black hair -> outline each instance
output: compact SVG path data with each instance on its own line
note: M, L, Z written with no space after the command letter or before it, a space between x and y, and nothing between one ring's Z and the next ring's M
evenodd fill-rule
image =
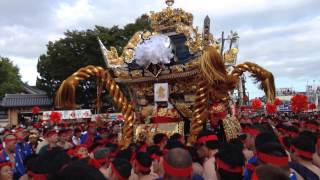
M178 133L173 133L175 134L171 135L169 140L177 140L177 141L182 138L184 137L182 135Z
M261 133L256 137L255 142L255 147L258 152L260 148L260 147L264 145L265 143L274 142L280 143L277 137L273 134L268 132L263 132L265 133Z
M138 145L135 143L130 143L127 149L132 152L132 153L137 152L138 149Z
M256 168L256 173L257 175L259 180L288 180L290 179L286 172L280 168L274 166L267 164L269 165L261 165Z
M162 154L160 147L155 145L150 145L152 146L148 146L147 149L147 153L150 155L154 154L159 156L163 156L163 152Z
M268 132L274 134L274 132L273 128L269 123L265 122L261 123L261 125L263 129L262 128L260 132Z
M105 146L106 148L110 148L111 153L112 152L116 152L118 149L118 145L116 144L114 144L110 142L106 143Z
M27 165L32 172L42 174L54 174L57 172L64 166L71 162L71 160L70 158L63 149L59 147L54 147L56 148L53 148L49 151L44 154L29 160Z
M119 151L116 156L115 158L118 159L116 158L120 159L124 159L130 162L132 156L132 152L130 150L126 149Z
M232 139L228 142L231 144L236 145L234 146L238 148L242 151L244 149L244 145L243 144L239 138L235 138L237 139Z
M199 156L197 152L197 148L193 146L188 146L186 149L188 150L190 155L191 155L193 163L194 162L196 162L200 164L203 164L203 161Z
M140 164L145 167L151 167L152 163L152 159L150 158L148 153L142 152L138 152L136 155L136 159L138 162ZM151 172L151 168L149 171L145 172L140 172L140 173L148 175L146 174L149 174Z
M110 140L117 137L117 134L111 133L108 135L108 139Z
M296 133L297 135L299 133L299 129L293 126L286 126L286 130L290 132Z
M74 134L79 133L81 133L82 132L80 128L75 128L74 130Z
M163 139L166 138L166 134L162 133L157 133L159 134L154 135L153 140L154 144L158 144L162 142L161 141L165 140Z
M284 157L288 156L283 146L280 144L276 142L270 142L266 143L260 146L259 150L257 151L260 152L270 155L280 157Z
M283 137L282 141L284 146L285 146L286 149L289 149L291 145L291 142L292 138L288 136L284 136L286 137Z
M169 150L169 149L178 148L185 148L185 147L180 141L173 139L169 139L165 147L165 148Z
M219 142L217 141L208 141L204 143L205 146L210 149L215 150L213 149L218 149L219 145ZM215 133L211 131L207 130L203 130L199 133L198 138L199 139L202 137L213 135L215 135Z
M97 142L99 141L95 139L93 143L88 147L88 152L92 152L93 151L97 148L101 146L103 146L103 144L99 142Z
M113 160L112 163L117 172L123 177L127 179L130 177L131 173L132 166L131 166L130 162L124 159L118 158L117 158Z
M311 139L309 137L305 136L299 136L297 137L293 139L292 138L291 145L297 148L298 149L308 152L313 153L311 154L315 153L316 149L315 145ZM308 160L312 160L312 157L311 159L306 157L300 157L303 159Z
M305 131L300 132L299 136L300 134L300 136L304 136L310 139L315 145L317 142L317 137L316 133L314 133L310 131L305 130Z
M48 178L48 180L70 180L74 179L89 180L105 180L105 178L103 174L96 168L93 167L82 161L76 161L67 166L58 173Z
M59 129L58 136L64 135L63 134L67 133L67 130L65 129L61 129L60 131Z
M245 158L242 152L242 151L237 145L228 143L229 144L223 144L219 149L217 155L216 153L216 158L219 159L230 166L231 167L243 167L245 163ZM226 171L222 169L217 169L221 179L228 180L241 180L242 178L242 172L238 173L234 173Z

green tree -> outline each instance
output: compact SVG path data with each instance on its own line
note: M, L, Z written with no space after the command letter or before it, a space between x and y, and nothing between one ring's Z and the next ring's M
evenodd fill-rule
M22 90L21 82L21 78L19 74L19 70L17 66L14 66L10 59L3 57L0 56L0 99L2 99L6 93L16 93Z
M96 26L93 30L89 29L84 31L67 31L64 33L65 37L54 42L50 41L47 45L47 53L40 56L38 61L37 68L38 72L40 75L37 79L37 87L44 90L52 97L54 97L55 93L62 81L80 68L88 65L92 65L105 67L101 51L97 39L98 36L106 47L114 46L118 50L119 54L122 53L122 48L124 47L135 32L141 30L151 30L151 24L147 15L143 15L136 20L135 23L128 24L122 28L115 26L109 28L101 26ZM96 96L96 86L95 79L81 82L77 90L77 103L83 105L83 107L88 107L93 101Z

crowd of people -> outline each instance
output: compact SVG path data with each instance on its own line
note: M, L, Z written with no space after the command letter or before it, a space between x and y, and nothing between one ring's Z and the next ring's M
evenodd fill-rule
M116 180L163 180L185 180L189 179L208 180L288 180L319 180L320 174L320 142L319 129L320 119L318 115L310 114L303 117L284 115L268 117L239 118L242 128L242 133L235 139L226 141L223 133L217 132L218 127L211 129L205 129L200 132L197 138L197 142L191 145L186 142L186 138L180 134L174 134L169 137L162 133L155 134L152 142L148 142L145 136L139 136L138 140L127 147L121 147L118 143L118 135L113 126L99 126L94 122L84 123L80 125L74 124L65 124L48 127L39 127L35 128L25 127L20 127L12 129L3 129L1 133L2 146L0 156L0 180L25 179L41 180L45 179L70 180L74 179L93 180L107 179Z

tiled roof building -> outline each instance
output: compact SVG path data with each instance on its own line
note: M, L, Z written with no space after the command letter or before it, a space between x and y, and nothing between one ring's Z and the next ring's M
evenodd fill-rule
M52 108L53 106L53 100L43 91L39 89L34 86L30 86L26 84L22 84L23 89L20 93L14 94L5 94L5 97L1 100L0 101L0 124L5 125L5 124L14 125L18 124L19 120L26 117L31 118L32 114L32 107L37 106L39 106L41 110L48 110Z

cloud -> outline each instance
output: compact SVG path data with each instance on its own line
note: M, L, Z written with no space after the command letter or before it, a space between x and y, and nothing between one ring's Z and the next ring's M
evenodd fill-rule
M92 21L94 17L93 14L95 10L94 6L90 4L88 0L80 0L78 1L71 3L73 4L63 3L59 4L59 6L55 12L55 20L58 27L63 29L64 31L66 28L75 27L81 25L82 22L87 21Z
M36 77L38 76L37 69L37 61L31 58L30 59L28 58L16 56L11 56L10 59L14 60L14 64L18 66L19 68L20 75L22 75L22 81L24 82L28 82L28 84L35 85L36 83Z

